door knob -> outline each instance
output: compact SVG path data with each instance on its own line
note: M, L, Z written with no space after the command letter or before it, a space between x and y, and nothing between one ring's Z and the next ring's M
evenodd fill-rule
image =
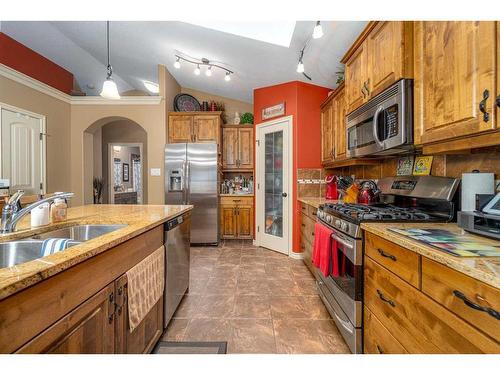
M282 197L287 197L287 193L285 192L283 192L282 195Z

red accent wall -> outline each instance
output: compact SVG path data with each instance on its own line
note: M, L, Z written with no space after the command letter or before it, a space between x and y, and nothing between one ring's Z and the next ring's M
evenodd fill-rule
M65 93L70 94L73 88L73 74L41 55L8 36L4 33L0 32L0 63L29 76L48 85Z
M292 182L294 186L293 201L293 238L292 247L293 252L300 252L300 208L297 199L297 168L321 168L320 144L321 140L320 117L320 105L326 98L331 89L297 81L293 81L277 85L254 89L254 110L255 128L263 121L261 115L264 108L285 102L285 116L293 115L293 171Z

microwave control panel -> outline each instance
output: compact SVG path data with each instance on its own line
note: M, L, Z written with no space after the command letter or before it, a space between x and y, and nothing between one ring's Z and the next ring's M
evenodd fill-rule
M385 110L384 113L386 129L387 138L395 137L398 133L398 113L397 106L395 105Z

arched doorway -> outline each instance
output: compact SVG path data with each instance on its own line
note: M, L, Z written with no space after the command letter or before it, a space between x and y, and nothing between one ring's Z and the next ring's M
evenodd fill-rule
M109 203L144 204L148 202L147 191L147 133L144 128L134 121L123 117L112 116L101 119L93 123L83 132L84 196L84 204L93 204L97 199L97 203ZM101 181L103 185L101 193L96 199L94 187L94 179Z

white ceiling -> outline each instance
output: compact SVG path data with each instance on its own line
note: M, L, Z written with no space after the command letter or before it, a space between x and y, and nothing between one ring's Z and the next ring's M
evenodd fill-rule
M328 87L335 87L335 73L338 69L340 59L367 23L362 21L322 21L324 35L321 39L311 40L305 52L304 61L306 73L312 77L312 82L295 71L300 50L311 35L316 21L296 21L289 48L237 35L233 26L232 34L187 23L172 21L121 22L117 21L110 24L111 62L119 90L144 89L143 80L157 82L157 64L164 64L182 87L191 88L249 102L253 101L253 89L294 80L298 80ZM0 30L57 63L73 73L83 91L90 95L98 95L106 73L105 22L91 21L26 22L22 21L3 21ZM194 67L183 64L179 70L173 67L176 52L196 58L207 58L214 62L218 62L235 72L230 82L224 82L224 72L217 71L209 78L202 73L199 77L193 74ZM264 39L276 29L276 23L249 23L244 28L250 36L253 26L255 38ZM255 35L255 25L262 29Z

